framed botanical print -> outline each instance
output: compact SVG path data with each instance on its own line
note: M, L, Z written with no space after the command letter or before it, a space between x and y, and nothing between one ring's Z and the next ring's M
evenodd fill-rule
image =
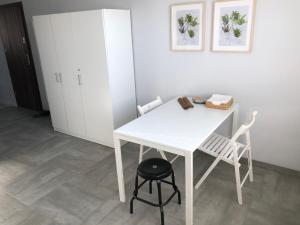
M177 51L199 51L203 50L204 46L204 22L205 4L202 2L195 2L195 3L172 5L171 8L171 49Z
M252 43L254 17L255 5L255 0L226 0L224 1L218 1L214 3L213 26L212 51L237 52L250 52Z

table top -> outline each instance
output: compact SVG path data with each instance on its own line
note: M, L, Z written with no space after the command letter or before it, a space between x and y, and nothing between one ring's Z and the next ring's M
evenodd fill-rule
M226 110L211 109L206 107L205 105L194 104L194 107L187 110L182 109L176 98L162 105L148 113L134 120L115 130L113 133L122 137L127 137L145 141L151 143L155 143L160 145L185 151L194 151L234 112L235 104L230 109Z

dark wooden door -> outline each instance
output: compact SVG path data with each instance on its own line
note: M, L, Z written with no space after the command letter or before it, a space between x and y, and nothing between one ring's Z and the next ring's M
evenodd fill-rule
M14 91L18 106L25 108L36 110L42 110L42 106L37 82L35 69L34 65L29 41L26 26L22 3L14 3L0 6L0 36L2 40L8 65Z

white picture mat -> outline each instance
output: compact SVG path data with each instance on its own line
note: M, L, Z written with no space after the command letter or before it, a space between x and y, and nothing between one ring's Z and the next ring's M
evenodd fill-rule
M204 22L204 3L192 3L194 4L177 5L173 5L171 8L171 25L172 41L172 49L175 50L202 50L204 46L203 42ZM176 12L180 10L194 10L192 9L199 10L199 16L200 14L199 23L199 41L198 46L192 45L177 45L177 40L176 42L177 34L177 29L178 29L177 25L177 21Z
M253 8L254 4L253 0L246 0L242 1L233 1L219 2L215 2L214 12L213 29L213 51L249 51L251 43L252 28L253 16ZM249 10L247 20L248 21L247 26L247 44L244 46L220 46L219 44L220 32L220 26L219 26L221 14L220 15L221 9L221 8L226 7L238 7L241 6L249 6Z

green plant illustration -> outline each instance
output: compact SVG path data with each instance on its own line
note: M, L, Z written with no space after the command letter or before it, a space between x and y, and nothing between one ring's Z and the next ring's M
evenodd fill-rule
M189 37L192 38L195 36L195 32L192 30L188 30Z
M233 11L230 17L231 21L233 21L233 23L241 26L242 25L248 22L245 20L246 15L241 16L239 12L237 11Z
M247 23L246 16L247 15L241 15L239 11L232 11L231 15L226 14L221 17L222 29L224 33L228 33L232 31L234 36L234 37L238 38L242 35L242 31L240 28L242 25Z
M194 17L190 14L186 14L185 17L182 17L178 18L177 23L178 21L178 29L181 34L187 33L190 38L194 38L195 36L195 32L194 30L197 25L199 25L198 18L199 17Z
M222 24L222 29L225 33L230 32L230 22L229 17L226 13L226 15L222 16L222 20L223 26Z
M184 34L186 30L185 27L185 21L183 17L180 17L178 20L178 28L179 32L183 34L183 32Z
M199 23L198 22L198 18L196 17L194 18L191 14L187 14L185 20L188 24L189 25L193 27L197 26Z
M233 30L234 35L237 39L238 38L241 36L241 30L238 28L234 29Z

